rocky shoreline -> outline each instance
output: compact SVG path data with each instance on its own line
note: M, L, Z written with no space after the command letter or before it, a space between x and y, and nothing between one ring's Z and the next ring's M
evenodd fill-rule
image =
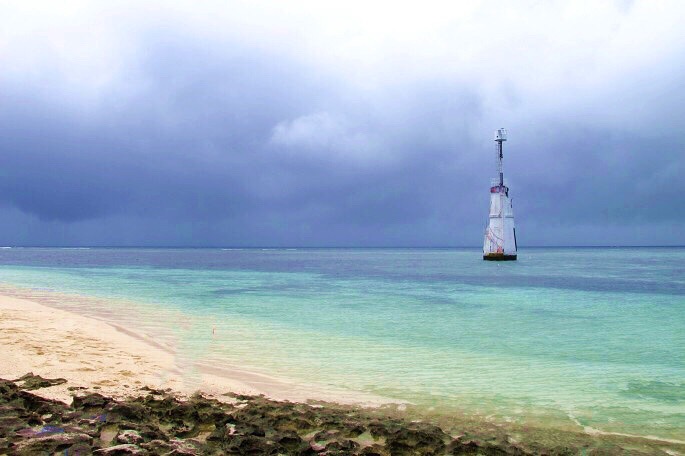
M225 455L455 455L462 454L507 455L544 454L555 455L590 454L679 454L670 450L661 451L658 445L650 446L625 445L580 434L560 444L520 443L503 431L486 437L465 432L456 433L426 422L393 416L382 410L332 404L309 404L273 401L262 396L247 396L228 393L220 401L197 394L183 400L170 391L142 387L137 397L119 401L75 386L69 389L75 394L71 405L41 397L30 391L64 383L65 379L46 379L30 373L16 380L0 380L0 455L62 454L67 455Z

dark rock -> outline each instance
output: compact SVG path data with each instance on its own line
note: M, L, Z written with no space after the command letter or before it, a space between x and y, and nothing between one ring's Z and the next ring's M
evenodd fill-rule
M118 403L113 405L109 410L108 421L120 421L124 419L135 421L141 421L148 415L148 411L144 405L138 402L129 402L125 403Z
M168 440L169 436L163 431L154 423L141 423L137 424L136 423L137 431L145 440Z
M174 449L171 444L167 441L161 440L150 440L152 441L141 443L140 447L145 449L155 454L167 454L173 451Z
M342 423L340 427L341 431L341 435L348 438L355 438L364 433L367 430L358 422L356 422L347 420Z
M242 394L239 394L231 392L228 392L223 394L223 396L235 398L236 399L242 401L253 399L253 396L246 395Z
M266 438L249 435L245 436L239 435L235 435L223 448L228 454L253 455L275 455L282 452L283 448L276 444L267 440Z
M387 449L381 445L377 444L371 445L373 446L363 448L359 453L360 455L371 456L391 456Z
M86 410L94 408L100 408L111 402L111 399L107 398L102 395L98 393L92 393L87 395L81 396L74 396L72 403L72 408L80 410L82 409Z
M2 397L4 401L8 401L16 397L19 391L19 389L13 382L1 379L0 380L0 397Z
M326 442L338 438L340 435L340 431L336 429L332 430L327 430L318 432L314 435L313 440L317 442Z
M25 420L20 418L17 416L11 417L7 416L0 418L0 435L9 435L13 434L22 429L26 428L28 424Z
M147 386L144 386L140 388L141 391L145 391L155 395L159 395L162 396L166 395L165 391L164 390L151 388Z
M264 437L266 434L265 429L261 426L253 424L238 424L235 428L235 433L238 435L250 435L260 437Z
M130 429L126 429L119 432L120 433L116 436L116 440L120 443L126 443L137 444L143 441L143 438L138 431Z
M60 433L39 437L29 437L15 443L15 449L16 453L21 455L50 454L57 452L61 452L68 449L77 444L91 444L92 438L86 434L76 433Z
M36 428L28 428L22 429L16 432L17 435L24 437L41 437L54 434L60 434L65 432L65 429L58 427L49 425L47 426L43 426Z
M66 451L67 456L85 456L92 455L93 451L97 449L90 444L84 442L82 443L78 443L69 447ZM65 454L64 452L61 454Z
M270 440L271 440L280 446L284 448L290 453L296 453L307 448L308 444L302 440L302 439L296 432L290 431L282 431L269 436Z
M448 449L449 454L458 455L476 454L481 455L508 455L519 456L533 453L524 450L508 442L487 442L468 439L464 439L458 438L451 442L447 449Z
M62 378L50 379L43 378L39 375L35 375L32 373L28 373L17 379L13 382L23 382L20 389L29 390L34 390L38 389L52 386L66 383L68 381Z
M678 454L683 452L664 453L665 442L646 442L638 439L626 440L631 446L627 449L614 444L619 437L605 438L573 434L565 440L553 440L553 447L535 442L517 443L506 433L505 428L488 430L488 437L463 431L461 437L453 439L436 426L421 422L410 422L379 410L367 410L330 404L325 406L273 401L260 396L240 396L241 404L227 404L198 395L183 401L165 391L148 388L146 396L117 401L96 393L75 397L71 406L42 398L26 391L13 382L0 379L0 455L69 454L140 455L144 454L209 455L231 454L236 455L355 455L382 456L467 454L515 456L533 454L566 456L572 454L604 455L633 454ZM46 380L32 374L21 382Z
M325 446L326 455L348 455L353 453L360 448L360 444L351 440L344 439L332 441Z
M441 429L436 426L423 424L412 425L396 428L386 434L386 446L393 455L411 455L415 454L428 455L433 455L442 454L445 448L445 440L449 438Z

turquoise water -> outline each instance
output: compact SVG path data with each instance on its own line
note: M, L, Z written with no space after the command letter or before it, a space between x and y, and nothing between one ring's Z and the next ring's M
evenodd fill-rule
M649 248L540 249L523 250L517 262L483 262L477 249L306 249L302 250L142 249L0 249L0 283L116 299L62 303L87 314L104 314L174 343L193 377L192 362L201 361L216 366L240 366L294 381L376 394L411 401L423 407L488 415L507 421L526 422L532 419L555 426L575 423L609 431L685 440L685 249Z

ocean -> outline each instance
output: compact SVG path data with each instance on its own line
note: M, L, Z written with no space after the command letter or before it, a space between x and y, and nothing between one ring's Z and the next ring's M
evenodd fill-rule
M573 429L582 426L602 431L685 440L685 248L522 248L517 262L484 262L480 249L230 249L0 248L0 285L70 294L74 298L53 303L86 315L104 317L173 345L190 383L197 374L194 364L239 367L305 385L377 395L407 401L436 413L460 413L502 421Z

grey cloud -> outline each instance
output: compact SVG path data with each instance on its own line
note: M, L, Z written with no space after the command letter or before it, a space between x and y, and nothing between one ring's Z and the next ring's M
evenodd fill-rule
M667 97L615 100L618 119L609 119L595 93L577 93L589 97L585 108L561 105L557 113L538 109L547 102L504 82L506 96L496 100L475 82L429 77L408 79L361 89L337 70L243 42L211 42L186 33L151 28L130 39L137 48L121 62L120 77L90 103L66 96L61 77L0 83L0 202L3 206L0 236L17 244L272 245L479 245L487 209L489 180L494 174L491 132L499 126L511 127L504 166L512 188L521 242L526 244L594 244L617 238L621 243L684 243L685 233L668 227L683 227L685 208L677 196L685 190L683 140L677 128L653 130L660 118L671 126L684 116L685 106ZM654 84L683 77L682 65L655 71ZM622 119L638 125L628 133L615 126ZM647 112L644 129L636 121ZM623 81L626 91L639 82Z

